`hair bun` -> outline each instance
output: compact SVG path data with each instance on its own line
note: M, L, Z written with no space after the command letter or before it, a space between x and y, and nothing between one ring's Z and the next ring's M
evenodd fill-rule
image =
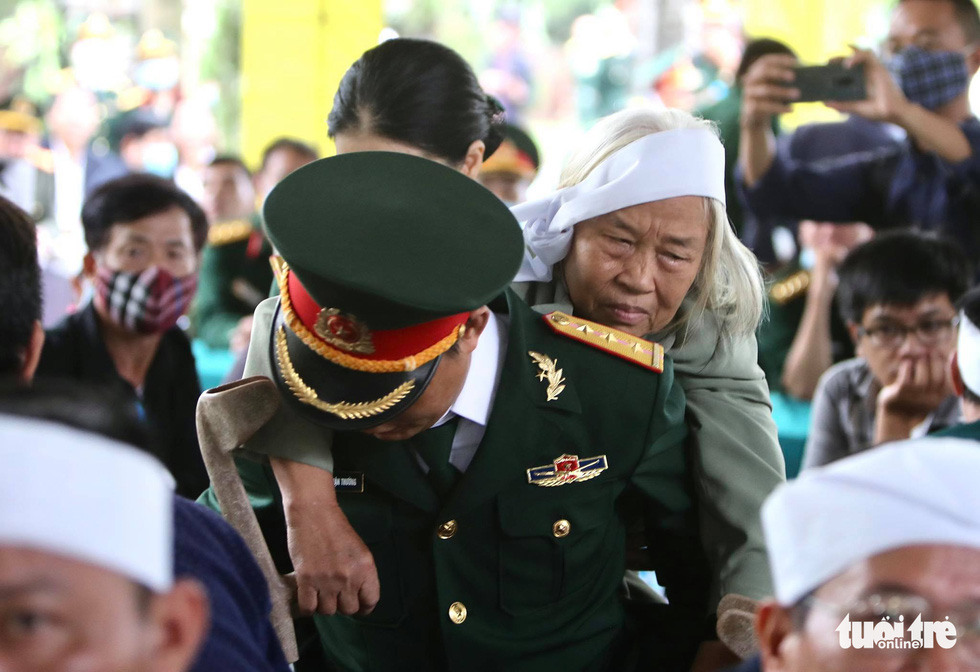
M486 94L488 129L486 136L483 139L486 147L484 155L484 160L490 157L499 147L505 138L506 118L506 111L502 103L494 96L490 94Z

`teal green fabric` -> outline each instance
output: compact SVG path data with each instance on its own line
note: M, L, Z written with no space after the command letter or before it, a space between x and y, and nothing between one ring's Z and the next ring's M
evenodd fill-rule
M264 239L260 250L252 256L248 255L249 238L221 245L206 245L202 253L198 288L194 306L193 321L197 337L205 342L209 347L217 349L228 349L230 336L242 317L252 314L259 301L252 298L253 294L260 300L265 297L273 276L269 260L272 253L271 244ZM257 214L252 221L254 231L262 231Z
M970 439L980 441L980 421L968 423L962 423L928 435L932 438L959 438Z
M364 493L338 491L338 500L349 520L373 553L381 582L381 600L371 616L316 618L328 656L340 670L440 669L577 670L622 669L631 633L618 591L625 567L625 528L620 506L627 497L640 502L659 579L671 601L657 627L639 634L660 655L690 656L703 633L708 597L707 572L700 555L689 464L685 449L684 394L673 380L673 365L668 357L660 375L551 331L538 314L509 293L509 341L504 368L484 439L471 465L447 499L441 501L405 444L379 441L359 432L332 435L335 474L363 473ZM545 488L528 482L527 469L550 464L565 453L583 458L605 456L609 468L592 480ZM552 357L566 379L564 391L550 403L529 350ZM262 454L272 442L278 455L288 457L295 444L268 434L261 445L254 440L246 447ZM435 532L440 523L455 519L459 530L451 539L440 539ZM456 601L466 605L467 621L456 625L447 612ZM569 520L571 530L567 537L557 538L552 527L558 520ZM254 505L269 504L268 486L263 497L250 486ZM301 448L292 457L301 461L310 451Z

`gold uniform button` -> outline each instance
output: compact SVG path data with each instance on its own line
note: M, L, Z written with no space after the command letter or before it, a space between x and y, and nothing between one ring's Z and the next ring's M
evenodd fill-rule
M454 520L449 520L438 527L437 534L440 539L449 539L453 537L458 529L458 523Z
M467 610L464 604L460 602L454 602L449 609L449 617L454 624L461 624L467 619Z
M560 519L553 524L553 535L557 538L562 538L568 536L570 532L571 526L570 522L564 519Z

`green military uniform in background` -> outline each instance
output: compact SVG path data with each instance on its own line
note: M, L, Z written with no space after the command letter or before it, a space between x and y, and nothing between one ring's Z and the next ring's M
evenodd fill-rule
M203 252L197 293L193 315L196 335L212 348L227 349L231 335L241 319L252 314L258 304L266 297L273 275L269 262L273 250L262 230L260 217L257 213L249 220L238 220L214 224L209 231L208 243Z
M773 276L769 292L769 315L758 328L759 365L765 373L771 392L783 392L782 378L785 363L802 320L810 281L810 272L794 262L777 271ZM835 301L830 315L832 356L835 363L854 357L854 350L846 326L840 317Z

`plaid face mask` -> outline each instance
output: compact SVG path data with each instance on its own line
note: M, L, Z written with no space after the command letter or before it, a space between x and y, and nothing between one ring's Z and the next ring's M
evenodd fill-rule
M886 62L886 66L902 90L908 100L930 110L934 110L953 100L967 90L970 78L965 57L962 53L954 51L927 51L918 47L910 46L894 56Z
M95 300L114 323L128 330L143 333L157 333L165 331L174 326L181 315L187 310L196 292L197 274L177 278L163 269L153 266L139 273L130 273L100 268L96 278Z

